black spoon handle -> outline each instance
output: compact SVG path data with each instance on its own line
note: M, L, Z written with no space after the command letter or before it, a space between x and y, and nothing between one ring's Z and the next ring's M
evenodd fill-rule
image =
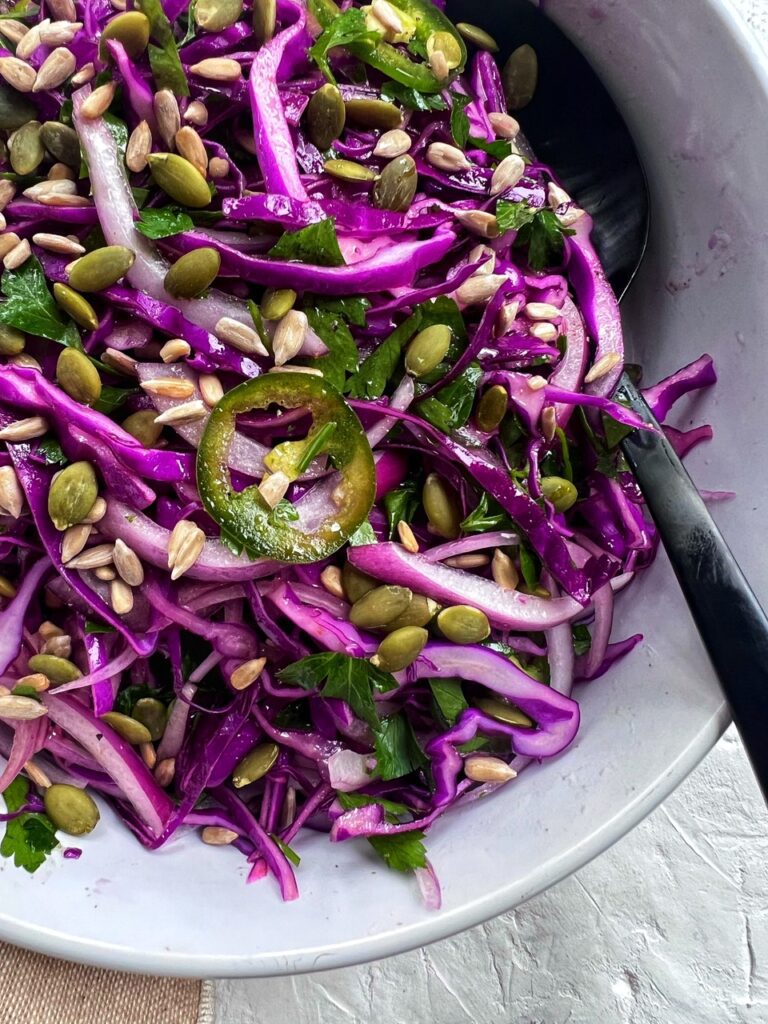
M765 799L768 803L768 619L681 462L662 432L636 430L623 441L622 448L642 491L703 642L729 704ZM645 421L657 424L649 408L625 373L620 380L616 396L626 401Z

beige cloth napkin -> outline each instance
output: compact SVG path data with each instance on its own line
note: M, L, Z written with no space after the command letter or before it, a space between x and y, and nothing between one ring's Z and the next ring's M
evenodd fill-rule
M0 1024L213 1024L213 989L210 982L132 975L84 966L47 957L0 943Z

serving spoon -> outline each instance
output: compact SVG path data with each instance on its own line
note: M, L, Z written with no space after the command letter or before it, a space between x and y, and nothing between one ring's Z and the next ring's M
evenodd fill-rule
M518 113L524 133L538 159L553 167L569 193L594 219L592 239L615 293L621 299L634 278L645 254L650 220L650 203L646 179L632 136L605 87L580 51L530 0L496 0L483 6L483 15L493 27L503 55L528 42L537 53L539 68L538 84L531 103ZM621 377L614 395L656 430L635 430L622 441L622 450L636 478L742 738L764 796L768 803L768 620L691 479L632 380L625 371ZM449 0L448 11L454 21L475 21L477 0Z

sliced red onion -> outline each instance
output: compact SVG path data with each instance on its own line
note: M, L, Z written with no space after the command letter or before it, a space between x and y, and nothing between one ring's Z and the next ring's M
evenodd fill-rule
M357 790L370 783L371 779L371 771L376 761L369 755L357 753L351 750L344 749L335 752L328 758L327 763L329 783L335 790L343 792L351 792Z
M551 386L572 392L578 391L585 372L589 353L583 320L580 312L569 296L565 301L562 311L564 321L563 328L567 341L565 353L547 380ZM574 411L574 406L570 403L555 403L556 416L559 427L564 428Z
M4 792L16 778L33 755L44 747L49 725L46 716L30 721L15 721L13 740L6 766L0 778L0 793Z
M70 691L95 686L114 677L119 677L121 673L137 660L139 654L132 648L127 646L120 655L94 671L71 682L57 686L56 691L57 696Z
M38 595L43 577L52 569L51 559L44 557L27 570L15 597L0 614L0 674L5 672L20 653L24 634L24 625L28 608L32 600Z
M412 377L405 375L393 393L387 407L401 411L407 409L413 401L415 393L415 385ZM397 423L397 418L384 416L376 424L368 429L366 433L370 447L373 448L382 441Z
M519 544L519 536L515 533L504 531L499 531L467 536L459 540L447 542L428 549L423 552L423 557L429 562L441 562L448 558L467 553L492 547L515 546Z
M440 884L435 871L428 859L426 868L417 868L414 872L425 907L430 910L439 910L442 902L442 897Z

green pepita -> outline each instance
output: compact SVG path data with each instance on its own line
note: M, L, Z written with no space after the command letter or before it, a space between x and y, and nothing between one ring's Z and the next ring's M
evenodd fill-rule
M435 601L420 594L415 594L408 608L385 626L383 631L390 632L406 627L426 627L437 613L441 610L441 606Z
M282 289L268 289L264 292L261 303L261 312L264 319L269 320L279 320L293 308L297 298L297 293L291 289L286 288Z
M95 249L76 260L69 273L69 286L78 291L97 292L111 286L121 279L134 263L135 255L132 250L120 245L114 245Z
M80 169L81 155L79 138L76 131L69 126L57 121L47 121L40 128L40 140L47 151L54 159L71 167Z
M484 392L478 404L476 412L476 421L479 428L484 431L489 432L497 429L508 409L509 399L506 389L501 385L495 385Z
M465 40L472 43L480 49L492 52L497 52L499 48L498 43L491 35L481 28L472 24L471 23L457 23L455 27Z
M138 11L126 11L113 18L107 23L102 32L99 47L99 56L102 61L108 60L110 55L105 43L110 39L118 41L123 45L129 57L135 60L141 56L147 47L150 34L150 24L148 18L142 13Z
M415 377L421 377L429 373L437 367L445 357L450 347L452 332L449 326L441 324L434 324L419 332L408 345L405 356L405 367L408 373Z
M107 724L123 739L131 745L138 745L151 742L151 735L149 729L136 719L118 712L109 712L101 716L101 720Z
M163 426L154 422L157 415L156 410L140 410L126 417L122 424L123 429L137 440L146 448L153 448L161 436Z
M398 212L404 212L409 209L414 197L418 182L418 175L415 162L412 157L406 154L395 158L385 165L372 190L372 199L373 205L381 209L386 209Z
M461 514L455 495L436 473L430 473L425 480L422 492L422 500L425 512L434 533L447 539L455 539L460 533Z
M378 581L352 566L350 562L346 562L342 568L342 582L347 599L352 603L356 602L367 593L379 586Z
M55 476L50 487L48 497L48 513L56 529L62 531L83 521L88 515L98 496L98 484L93 466L89 462L81 461L72 463Z
M502 73L502 81L508 108L513 111L521 110L530 103L535 93L538 77L538 60L535 50L527 43L515 49L504 66Z
M252 25L256 42L261 45L271 40L275 34L276 22L276 0L254 0L252 12Z
M91 361L84 353L72 348L64 348L60 354L57 361L56 372L57 382L64 392L77 401L87 405L93 405L101 396L102 384L98 371Z
M371 181L375 180L377 176L375 171L363 165L350 160L342 159L331 159L324 162L324 168L327 173L336 178L347 181Z
M441 633L449 640L458 644L472 644L479 643L490 635L490 626L487 616L480 610L468 605L455 605L443 609L437 616L437 626Z
M25 335L20 331L10 325L0 324L0 355L8 356L17 355L24 351L26 340Z
M24 96L11 88L0 84L0 129L11 131L15 131L34 118L37 112L35 106Z
M212 200L209 186L202 174L192 163L177 154L167 153L155 153L148 156L147 160L154 182L170 197L185 206L193 208L202 208L208 206Z
M164 288L173 296L179 298L196 298L203 294L211 285L219 273L221 261L218 251L210 247L203 247L184 254L169 268L164 280Z
M85 790L66 784L54 784L45 789L43 796L45 812L58 830L72 836L82 836L92 832L100 820L99 810L95 802Z
M276 762L279 755L279 747L274 743L266 743L257 747L242 759L233 771L232 780L235 788L241 788L258 780L268 773Z
M344 128L346 117L346 109L339 89L334 85L328 83L316 91L310 99L306 112L308 132L311 142L321 150L327 150L341 134Z
M350 609L349 618L353 625L368 629L383 627L405 612L411 602L413 595L411 590L405 587L385 585L377 587L369 591L354 603Z
M397 672L403 670L414 662L425 646L429 638L427 630L423 628L412 626L406 626L398 629L388 634L378 647L375 657L377 666L387 672Z
M242 0L198 0L194 9L195 22L203 30L209 32L218 32L235 24L240 18L243 8Z
M133 707L132 716L149 731L151 741L156 742L160 740L164 733L167 721L167 709L162 702L154 698L140 698Z
M54 297L57 303L77 324L85 329L94 330L98 327L99 320L94 308L83 296L67 285L58 282L53 285Z
M440 51L444 56L448 69L453 70L461 64L463 53L458 41L452 33L444 31L438 31L430 35L427 40L426 45L427 55L430 59L435 51Z
M506 724L528 727L533 727L536 723L515 705L495 698L479 698L474 702L476 707L489 717Z
M386 101L373 99L352 99L345 102L346 116L348 120L360 126L385 131L400 127L402 120L402 114L399 108L393 104Z
M540 484L543 495L555 508L560 513L566 512L575 504L578 498L578 491L574 484L566 479L556 476L546 476L541 478Z
M40 673L44 675L54 684L59 685L71 682L81 678L82 674L78 667L68 659L50 654L37 654L29 658L28 665L30 673Z
M33 173L42 162L45 156L45 150L40 137L41 126L38 121L29 121L14 133L10 146L10 160L13 170L20 175L28 175Z
M17 593L17 589L15 586L7 577L0 575L0 598L13 599Z

